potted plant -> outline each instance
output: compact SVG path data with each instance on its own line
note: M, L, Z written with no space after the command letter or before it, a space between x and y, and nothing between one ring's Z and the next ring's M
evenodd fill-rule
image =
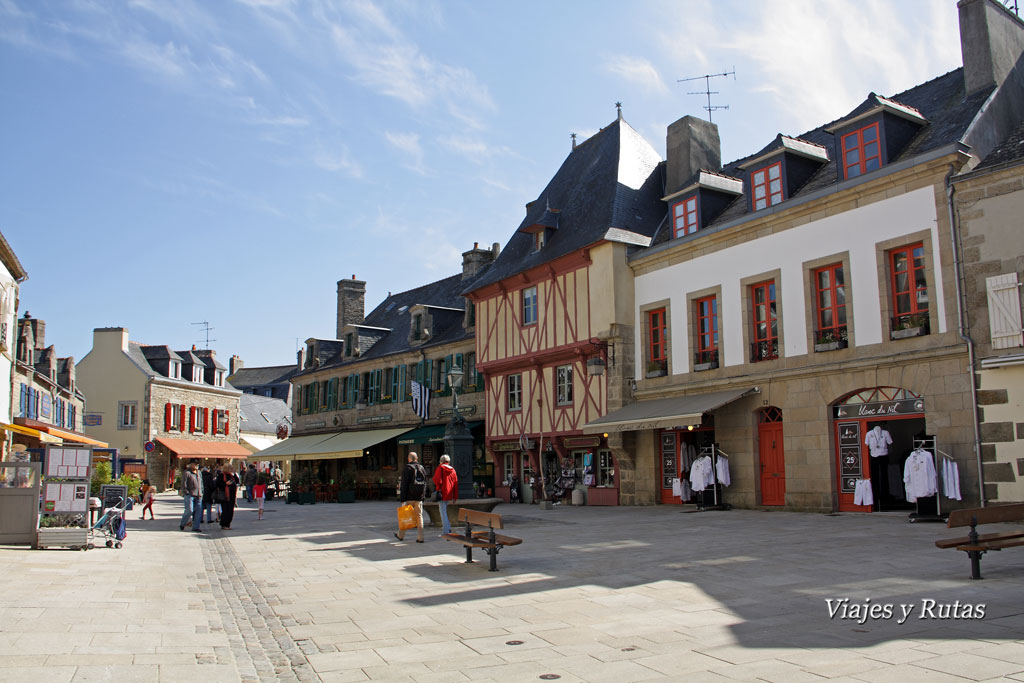
M702 371L719 368L718 349L710 350L711 351L698 352L695 360L694 371Z
M667 365L665 360L648 360L646 367L646 373L645 377L649 379L657 377L665 376L667 371Z
M340 475L337 503L354 503L356 499L356 475L354 470L344 469Z
M848 342L846 327L836 329L831 329L816 333L814 347L814 352L824 352L847 348Z
M894 325L891 334L891 339L901 339L922 336L929 334L929 318L927 314L913 314L899 317L894 319Z
M62 547L68 547L83 550L88 549L88 529L83 515L77 514L63 514L59 515L41 515L37 532L37 548Z

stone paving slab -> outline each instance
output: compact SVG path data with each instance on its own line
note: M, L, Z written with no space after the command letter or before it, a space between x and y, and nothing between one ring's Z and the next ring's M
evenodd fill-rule
M935 550L933 541L950 533L939 525L911 524L899 515L824 515L736 510L682 515L679 507L599 508L500 506L510 533L525 540L498 555L499 573L488 572L486 554L465 565L463 549L428 531L425 544L393 541L394 503L301 506L269 502L266 519L258 522L250 505L240 505L231 532L206 524L202 534L178 532L181 500L166 493L158 498L156 522L131 520L124 549L88 551L0 549L0 573L17 579L19 588L0 603L0 682L7 681L376 681L525 681L556 674L560 681L753 680L920 681L1024 679L1024 552L989 553L983 561L984 581L969 581L969 564L961 552ZM846 599L849 605L913 605L914 612L908 620L829 617L826 600ZM921 617L927 602L987 605L984 619Z

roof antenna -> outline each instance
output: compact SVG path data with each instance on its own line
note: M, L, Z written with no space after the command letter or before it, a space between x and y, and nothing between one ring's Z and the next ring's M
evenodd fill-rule
M615 104L617 111L617 118L618 120L622 120L622 105L621 101L617 101Z
M203 330L205 333L205 348L209 350L211 341L218 341L210 338L210 333L214 328L210 327L208 321L201 321L203 322L190 323L193 325L200 325L204 326ZM202 340L200 340L195 343L202 343Z
M575 132L571 133L572 145L572 149L575 150L577 145L576 140L577 135Z
M691 91L686 94L703 94L707 96L707 105L703 107L708 113L710 122L712 121L711 112L715 110L729 110L729 105L711 105L711 94L719 94L719 91L710 91L710 78L715 77L726 77L731 75L735 78L734 66L732 71L681 79L676 82L684 82L698 80L703 78L706 82L706 87L705 91Z

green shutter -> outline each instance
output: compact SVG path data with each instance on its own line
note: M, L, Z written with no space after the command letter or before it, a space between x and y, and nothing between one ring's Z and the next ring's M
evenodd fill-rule
M401 398L400 400L404 402L410 398L406 391L408 375L408 365L402 365L400 368L400 382L399 391Z
M485 379L483 374L476 365L476 358L474 354L474 367L476 375L476 382L478 391L483 391L485 387Z
M424 381L427 386L431 390L436 388L432 386L433 382L433 359L428 359L424 361Z

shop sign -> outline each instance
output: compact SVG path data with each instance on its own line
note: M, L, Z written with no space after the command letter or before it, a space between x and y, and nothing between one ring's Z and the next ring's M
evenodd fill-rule
M512 452L521 450L521 444L517 441L505 441L491 444L491 450L495 452ZM535 440L526 440L526 450L533 449L536 445Z
M602 438L595 436L591 437L563 437L563 446L567 448L581 448L598 447Z
M41 397L41 402L40 413L42 417L47 418L51 417L52 407L52 400L51 396L47 394L43 394Z
M102 425L102 414L86 414L84 417L84 425L93 427Z
M476 413L477 407L476 405L470 405L468 406L460 406L458 409L458 414L463 415L471 415ZM453 408L444 408L439 411L439 417L451 417L455 412Z
M844 418L863 417L867 418L916 414L923 413L925 409L923 397L893 401L842 405L836 408L836 418Z
M307 423L304 427L306 429L310 429L325 428L328 424L324 421L320 421L316 422Z
M356 423L359 424L366 424L388 422L392 420L392 415L388 414L386 415L380 415L357 418Z
M861 427L859 422L851 422L838 424L840 461L841 493L855 493L856 482L862 478L861 447Z

